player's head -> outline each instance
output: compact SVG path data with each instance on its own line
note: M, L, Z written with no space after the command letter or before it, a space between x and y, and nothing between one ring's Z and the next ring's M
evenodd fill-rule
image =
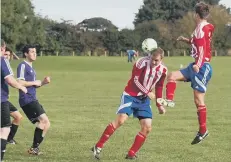
M164 52L163 49L159 48L155 49L152 53L151 51L151 63L152 67L158 66L161 62L164 56Z
M5 51L3 55L6 59L10 60L12 54L12 50L7 47L6 47Z
M209 16L209 7L206 3L202 2L200 2L196 4L195 7L195 19L196 21L203 20L207 20L207 19Z
M4 40L2 38L1 41L1 56L4 55L6 47L6 44Z
M37 55L35 46L31 45L26 45L23 49L22 53L23 51L23 57L27 59L27 61L32 62L36 60L36 57Z

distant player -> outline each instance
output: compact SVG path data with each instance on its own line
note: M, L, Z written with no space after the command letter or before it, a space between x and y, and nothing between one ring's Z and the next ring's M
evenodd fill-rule
M38 88L46 84L50 83L50 77L45 77L43 81L37 80L36 79L36 73L32 66L32 61L33 63L36 59L36 55L37 56L35 47L31 45L26 45L23 50L23 54L25 58L25 60L18 65L17 72L18 81L27 88L28 92L27 94L26 94L19 92L19 102L20 106L26 115L29 120L34 124L36 124L36 127L34 132L34 136L33 143L31 147L28 151L29 154L38 155L42 153L39 150L39 146L42 142L50 126L50 122L43 108L43 107L38 101L36 97L36 88Z
M12 122L11 128L7 141L8 144L16 144L16 141L14 139L16 133L18 129L18 125L19 126L22 119L22 116L15 106L10 102L8 101L9 102L10 112L10 116L14 118L14 120ZM10 49L6 47L5 54L4 52L4 57L10 61L12 54L12 50L10 50Z
M18 83L13 76L13 72L9 63L8 59L6 59L3 57L2 56L5 52L6 45L4 41L2 39L1 41L1 131L0 135L1 139L1 161L3 160L4 154L6 149L7 139L10 132L11 121L10 120L10 105L8 101L9 95L9 90L8 85L21 90L21 93L27 93L27 89L23 86Z
M198 119L199 123L199 131L194 139L191 144L195 144L199 143L208 135L208 131L206 127L206 107L204 99L207 88L207 85L211 78L212 74L212 68L210 64L211 58L211 41L214 30L214 26L212 24L208 23L206 19L208 18L209 14L209 7L205 3L201 2L195 5L195 19L197 26L192 35L191 39L186 38L182 36L178 37L178 41L182 41L188 43L192 45L192 49L191 54L195 58L195 62L191 63L188 67L179 71L171 72L167 78L168 82L166 86L166 100L162 99L157 99L158 103L172 107L175 105L173 101L176 87L176 81L186 81L191 82L191 86L194 92L194 101L197 108Z
M150 57L145 57L141 58L134 64L131 78L128 82L127 86L126 86L121 98L121 103L118 109L117 114L117 118L107 126L98 142L96 144L92 149L95 158L99 159L100 152L106 142L115 131L117 129L126 121L131 114L135 117L139 119L141 127L140 132L136 135L135 140L133 144L127 154L126 159L135 159L137 158L136 154L141 147L145 141L147 136L151 130L152 118L152 113L150 104L150 100L154 100L155 96L160 97L162 96L163 85L166 77L167 72L167 68L162 64L162 59L164 56L164 51L160 48L153 51ZM165 110L163 106L157 105L160 113L161 114L165 113Z
M134 50L127 50L128 60L128 62L131 62L136 59L135 58L137 52Z

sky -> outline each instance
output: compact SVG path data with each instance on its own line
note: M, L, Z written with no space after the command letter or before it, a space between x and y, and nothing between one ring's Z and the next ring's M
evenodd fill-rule
M135 12L136 14L143 3L143 0L32 0L32 2L35 7L35 12L43 16L47 16L54 20L61 21L61 19L68 20L73 20L73 23L76 24L82 21L82 20L94 17L102 17L112 21L112 23L121 29L124 28L134 28L133 23L135 16ZM227 7L231 7L231 0L221 0L220 3L226 5Z

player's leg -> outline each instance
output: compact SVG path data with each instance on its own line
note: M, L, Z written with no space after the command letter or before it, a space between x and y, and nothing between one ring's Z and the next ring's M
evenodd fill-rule
M41 154L40 149L39 151L39 146L42 142L44 138L46 133L50 126L50 123L48 118L43 108L39 103L38 101L34 101L22 107L23 110L26 115L31 122L36 125L36 127L34 131L34 134L33 143L31 147L28 151L28 153L33 155L37 155Z
M96 144L92 149L94 157L98 159L101 157L99 157L100 155L101 149L102 149L104 145L109 139L115 131L117 129L122 125L124 124L124 123L128 118L128 116L132 114L132 108L131 110L132 102L133 102L132 97L128 96L123 94L121 97L121 103L119 107L117 112L117 116L115 120L108 124L101 136L97 143Z
M10 130L11 123L10 119L10 115L9 104L8 102L2 102L1 105L1 129L0 134L1 132L0 136L1 140L1 162L3 159L6 148L7 140Z
M141 129L137 134L135 138L134 142L128 152L126 159L135 159L137 158L136 154L140 149L144 143L148 134L150 133L152 124L152 113L150 103L150 99L147 98L137 105L138 109L134 110L133 115L133 116L138 118L140 122L141 128Z
M196 90L194 90L194 101L197 108L197 113L199 126L199 130L196 136L192 142L191 144L193 144L191 145L199 143L208 135L208 131L206 125L207 114L206 109L207 111L206 106L204 101L205 93L202 93Z
M174 101L173 103L176 87L176 82L179 81L190 81L190 76L192 69L192 64L190 64L187 68L172 72L167 76L166 93L166 99L162 99L162 98L157 99L157 102L162 105L170 107L174 107L175 105Z
M128 119L128 115L126 114L118 114L116 119L112 122L108 124L101 136L100 138L96 144L92 149L93 153L95 158L100 159L100 153L105 144L113 134L120 126L124 124L124 122Z
M141 129L136 136L133 144L129 150L127 155L126 158L129 159L135 159L137 158L136 154L140 149L144 143L146 139L147 135L148 135L152 128L151 126L152 124L152 119L150 118L143 118L145 119L140 118L140 121Z
M194 90L194 101L197 108L198 121L199 125L199 130L196 136L192 142L191 144L195 144L199 143L208 135L208 131L206 126L207 114L207 110L205 102L205 96L207 88L207 85L212 75L212 69L210 65L206 63L201 68L198 74L195 75L194 80L192 80L192 85L191 85Z
M22 119L22 116L15 106L9 102L10 112L10 116L13 117L12 126L11 124L10 133L8 137L8 141L7 139L8 144L16 144L16 141L14 139L16 133L18 129L18 125L19 126Z

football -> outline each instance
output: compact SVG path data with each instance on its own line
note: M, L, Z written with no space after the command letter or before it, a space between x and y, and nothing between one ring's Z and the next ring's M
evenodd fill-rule
M154 39L150 38L145 39L142 43L142 50L145 52L150 52L157 48L158 47L157 43Z

